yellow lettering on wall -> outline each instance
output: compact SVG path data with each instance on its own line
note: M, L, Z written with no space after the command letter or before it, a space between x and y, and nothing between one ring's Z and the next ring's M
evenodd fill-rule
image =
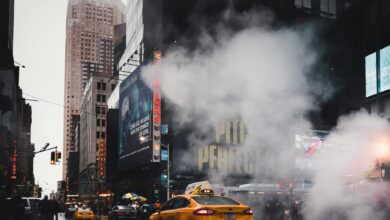
M233 144L236 145L238 144L238 123L240 122L236 121L233 121Z
M229 145L231 142L231 135L229 134L231 134L230 130L231 132L230 128L231 130L231 125L230 121L226 121L225 124L225 133L226 145Z
M203 171L203 166L205 162L206 164L209 160L209 151L208 146L205 146L201 148L198 151L198 171Z
M218 146L218 164L218 171L222 173L227 173L228 169L228 160L229 162L228 154L228 150L225 148L221 146Z
M247 152L246 152L244 156L244 172L247 174L254 174L255 169L255 165L253 160L252 162L250 159L251 157L251 153Z
M228 151L228 172L230 173L234 172L234 168L235 154L235 149L231 148L229 148Z
M240 144L244 144L245 140L245 127L243 122L241 120L240 123Z
M214 145L210 145L209 148L209 166L210 170L214 170L215 166L216 156L215 157L216 150L216 146Z

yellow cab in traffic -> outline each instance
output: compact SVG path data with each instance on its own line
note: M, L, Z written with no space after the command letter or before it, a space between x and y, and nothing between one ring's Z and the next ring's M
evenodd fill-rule
M211 189L211 187L204 187L204 185L209 186L208 182L206 181L201 183L189 191L187 189L185 194L176 196L165 202L157 212L150 216L150 220L223 220L253 220L253 211L250 207L240 203L230 198L222 196L216 196Z
M89 208L85 205L80 206L82 207L77 208L77 210L74 214L74 218L75 220L84 219L94 219L94 214L91 208Z

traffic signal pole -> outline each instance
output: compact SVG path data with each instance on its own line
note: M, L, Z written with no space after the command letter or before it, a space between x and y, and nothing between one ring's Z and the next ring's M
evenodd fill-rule
M43 150L37 151L38 152L33 152L34 155L40 153L51 150L55 149L56 153L57 152L57 148L59 147L56 146L54 147Z
M61 157L61 152L57 151L57 146L50 148L45 148L49 145L47 143L46 147L45 147L40 150L36 152L33 152L34 155L47 151L55 149L54 150L56 151L52 151L51 154L50 162L53 166L54 165L59 162L59 160Z

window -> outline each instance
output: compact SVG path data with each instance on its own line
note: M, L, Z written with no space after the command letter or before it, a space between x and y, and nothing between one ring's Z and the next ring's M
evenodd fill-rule
M162 205L161 210L162 211L168 210L172 209L172 206L175 200L175 198L174 198L170 200L169 200L165 203Z
M102 85L102 90L106 90L106 83L101 83Z
M105 132L101 132L100 135L100 137L104 138L105 136Z
M115 91L114 90L116 86L115 84L111 84L111 91Z
M197 203L205 205L239 205L239 203L231 199L225 197L213 196L195 196L197 197L192 197Z
M188 206L190 204L188 200L182 197L176 197L176 198L172 206L172 209L177 209L184 208Z
M312 0L295 0L295 6L298 8L311 8L312 6Z
M97 119L96 122L97 122L96 125L97 126L99 127L101 123L100 124L100 119Z
M101 112L100 107L98 106L96 106L96 114L100 114Z
M101 126L105 126L105 119L101 119Z
M101 95L102 98L102 102L106 102L106 95Z
M96 138L100 138L100 132L96 132Z
M105 114L105 107L101 107L101 114Z
M100 90L101 88L101 83L99 81L97 84L97 89Z
M336 9L336 0L321 0L321 16L324 17L335 19L336 17L337 12Z

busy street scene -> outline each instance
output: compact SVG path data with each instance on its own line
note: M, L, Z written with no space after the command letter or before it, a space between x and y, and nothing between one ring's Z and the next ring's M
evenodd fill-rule
M390 0L1 0L0 5L0 220L62 220L69 219L120 220L124 219L147 220L389 220L390 214Z

